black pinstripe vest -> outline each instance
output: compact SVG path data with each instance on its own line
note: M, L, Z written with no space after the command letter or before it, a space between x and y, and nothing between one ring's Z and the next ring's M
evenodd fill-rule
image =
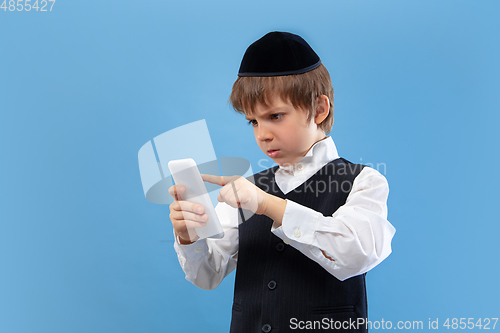
M354 331L351 323L348 329L344 322L352 322L360 318L367 319L367 310L365 274L353 277L343 281L338 280L319 265L271 233L272 220L265 215L255 215L239 225L239 247L231 325L230 333L285 332L296 332L301 327L314 324L316 328L305 332L324 332L328 331L343 332L366 332L364 326ZM274 174L277 166L254 175L255 184L266 192L282 198L291 200L326 215L331 215L344 204L351 189L354 179L364 167L340 158L330 162L299 187L285 195L276 184ZM334 329L337 322L342 322L345 329Z

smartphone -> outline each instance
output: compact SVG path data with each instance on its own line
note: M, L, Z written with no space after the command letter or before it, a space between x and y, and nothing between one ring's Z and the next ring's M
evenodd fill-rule
M205 227L193 228L200 239L207 238L222 238L224 234L223 230L205 186L198 168L194 160L190 158L187 159L173 160L168 163L168 166L176 185L181 185L185 187L185 191L182 196L182 200L191 202L202 205L205 209L205 213L208 217Z

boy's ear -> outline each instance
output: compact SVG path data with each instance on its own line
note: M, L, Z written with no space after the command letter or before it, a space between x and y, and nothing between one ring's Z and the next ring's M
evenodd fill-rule
M328 116L330 111L330 107L329 98L325 95L321 95L317 97L317 101L315 117L315 123L318 125Z

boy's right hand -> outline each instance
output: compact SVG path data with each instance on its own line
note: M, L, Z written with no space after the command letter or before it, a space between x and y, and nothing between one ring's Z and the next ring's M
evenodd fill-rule
M208 216L203 212L205 211L203 206L187 201L182 201L182 195L185 191L184 186L178 185L174 185L169 188L169 194L174 198L174 202L170 206L170 217L175 233L179 238L180 243L185 245L193 243L196 240L197 236L193 229L194 228L204 227L208 218Z

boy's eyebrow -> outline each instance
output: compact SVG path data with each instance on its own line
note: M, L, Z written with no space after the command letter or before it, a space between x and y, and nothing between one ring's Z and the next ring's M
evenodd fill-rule
M286 108L284 107L274 107L272 108L271 108L267 111L262 114L261 116L266 116L277 113L282 112L282 109ZM246 120L250 120L253 118L247 118L250 116L246 114L245 115ZM256 112L252 113L255 114L255 113Z

